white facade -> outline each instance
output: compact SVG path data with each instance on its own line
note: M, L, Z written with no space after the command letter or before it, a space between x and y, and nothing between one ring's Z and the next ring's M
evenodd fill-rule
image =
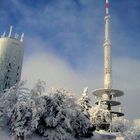
M5 90L3 89L9 88L15 84L20 80L22 67L23 57L24 52L23 43L23 37L22 39L18 39L15 35L15 38L13 38L12 39L11 34L9 31L10 36L7 37L3 36L0 39L0 91Z

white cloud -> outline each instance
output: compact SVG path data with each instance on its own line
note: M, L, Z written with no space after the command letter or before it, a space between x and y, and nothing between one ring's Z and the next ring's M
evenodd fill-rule
M87 70L83 72L82 70L78 70L71 67L69 63L62 58L52 53L40 51L40 52L32 54L24 63L23 68L22 79L27 80L28 80L28 86L31 87L35 84L35 82L39 79L46 81L48 87L54 86L55 87L64 87L73 91L74 92L76 92L76 96L80 96L81 93L79 93L83 90L84 86L86 86L88 85L92 87L89 88L93 88L92 85L96 84L95 85L97 86L99 79L98 81L96 76L95 80L93 75L92 77L90 73L89 75L90 69L88 73ZM97 72L96 75L97 76Z

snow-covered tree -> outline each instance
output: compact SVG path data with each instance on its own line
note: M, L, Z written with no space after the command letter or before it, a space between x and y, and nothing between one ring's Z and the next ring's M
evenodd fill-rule
M127 119L123 117L115 117L112 119L111 128L113 132L119 132L121 136L122 136L126 139L124 140L139 140L140 132L138 128Z
M30 99L29 89L24 87L25 83L26 82L22 81L18 83L9 89L5 90L5 93L1 96L0 101L0 107L1 115L5 117L3 119L4 123L6 121L5 119L9 118L11 115L11 111L12 111L14 106L18 101L22 100L26 101L29 99Z
M72 109L78 108L77 102L75 101L77 101L73 95L72 96L71 92L66 90L67 89L61 88L59 89L53 89L47 93L47 95L53 98L57 103L57 104L61 106L62 104L62 107L69 108L74 108Z
M94 108L93 106L89 111L90 117L91 122L96 125L96 129L103 129L101 128L106 129L107 129L109 125L107 125L111 123L111 118L110 120L111 116L109 115L111 115L109 111L103 107L102 106L100 103L100 102L99 100L98 106L97 104Z
M78 111L76 111L74 115L75 116L71 116L71 127L72 127L74 131L75 137L83 137L88 138L92 136L93 134L94 129L95 131L95 127L85 115L82 115L84 114Z
M80 97L79 102L80 110L89 118L90 117L89 112L90 107L91 108L90 102L90 98L88 96L88 87L85 87L81 98Z
M32 88L30 95L31 93L32 98L36 98L40 96L43 96L41 95L45 92L46 88L46 84L45 81L41 81L40 78L35 85L33 89Z
M29 89L24 87L25 83L26 82L20 82L6 91L0 98L0 116L4 116L2 118L7 120L5 124L9 127L11 134L13 134L17 139L21 139L24 140L25 137L33 133L33 132L37 132L40 135L45 137L45 140L74 140L79 139L82 137L91 137L95 128L93 125L85 115L79 110L79 106L77 103L77 101L70 92L62 88L62 89L53 90L44 94L45 90L45 82L41 81L39 81L36 85L33 90L29 90Z
M91 137L94 129L93 125L90 122L77 108L76 104L73 99L72 96L68 96L68 92L67 91L63 89L59 89L52 92L51 91L51 96L48 96L49 94L45 96L41 97L42 102L41 100L42 106L41 111L37 113L37 115L39 119L36 123L37 124L36 131L39 134L45 137L46 139L47 140L53 139L54 140L70 140L75 138L76 137ZM74 105L75 103L75 107L74 109Z
M9 123L11 134L17 137L18 138L20 138L24 140L25 137L26 139L26 136L31 134L32 130L31 124L32 120L32 111L30 107L31 106L27 106L29 105L25 103L27 102L19 101L21 102L17 102L14 107L12 111L12 113L10 117L10 121Z
M131 124L129 120L123 117L113 117L112 119L111 126L111 130L114 132L121 132L122 133L126 131L130 128Z
M10 133L17 137L18 140L19 138L24 139L25 135L28 135L26 134L30 133L30 126L29 124L31 123L32 113L31 106L30 108L29 102L31 99L30 91L29 89L24 87L25 83L24 81L21 81L9 89L6 89L2 96L1 96L0 100L1 114L2 118L2 122L10 128Z
M138 130L135 126L130 126L127 130L123 132L123 137L124 135L125 140L139 140L139 136L140 134Z

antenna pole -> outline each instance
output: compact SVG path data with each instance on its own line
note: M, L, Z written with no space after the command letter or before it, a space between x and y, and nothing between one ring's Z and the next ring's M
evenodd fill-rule
M110 28L110 23L109 8L109 2L110 1L106 0L106 9L105 24L105 39L103 47L104 45L104 88L107 89L111 89L112 85L112 78L111 80L112 76L112 72L111 59L111 50L110 35L109 36Z
M8 36L10 39L12 32L13 26L10 26L9 34Z
M23 42L24 38L24 32L23 34L22 32L20 41Z
M109 4L108 0L106 0L106 16L109 16Z

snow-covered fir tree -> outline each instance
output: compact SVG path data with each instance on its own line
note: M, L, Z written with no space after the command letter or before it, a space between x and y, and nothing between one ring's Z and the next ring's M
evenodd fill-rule
M25 83L26 82L22 81L18 83L9 89L5 90L5 91L1 97L0 100L0 106L2 114L3 115L9 117L11 116L11 111L13 110L14 106L18 101L22 99L23 100L26 102L26 101L30 99L30 94L28 93L30 93L29 89L24 87Z
M111 119L110 115L111 115L109 111L107 111L109 110L105 108L100 104L100 100L98 103L98 105L92 107L92 109L91 107L89 111L90 117L91 122L96 125L96 128L97 130L100 129L100 125L104 123L104 124L107 123L105 124L110 124L111 122L111 121L110 117Z
M21 140L25 140L26 137L32 133L31 125L32 119L32 111L30 107L26 102L22 101L18 101L15 105L12 111L12 113L10 117L10 120L9 125L11 134L18 138L23 139Z
M123 132L123 136L125 137L125 140L139 140L140 138L140 131L137 129L138 128L132 125L127 129L127 130Z
M31 130L29 126L29 123L30 125L32 119L31 118L31 112L32 112L30 107L28 103L31 98L30 94L30 90L29 89L24 87L25 83L24 81L21 81L9 89L6 89L2 96L1 95L0 101L2 122L3 122L5 126L7 124L10 130L10 133L16 137L24 139L24 136L28 134L30 131L28 130Z
M45 81L43 81L39 79L32 90L31 89L31 94L32 98L36 98L40 96L43 96L41 95L45 92L46 88L46 84Z
M77 103L77 101L72 94L68 91L62 88L60 89L54 89L48 92L44 93L46 87L45 82L41 81L38 81L34 88L30 91L29 89L24 87L25 86L25 82L21 82L17 84L9 89L7 89L5 93L0 97L0 109L1 113L0 114L3 118L2 121L5 120L4 128L6 125L9 129L11 134L15 136L16 139L20 139L24 140L27 136L31 135L34 133L36 133L44 137L45 140L74 140L92 136L95 128L87 117L79 110L79 106Z
M94 127L90 122L77 108L77 106L72 97L67 95L69 93L64 89L61 89L51 92L51 96L48 96L50 93L48 95L41 97L42 108L40 112L37 113L37 117L39 118L37 127L36 127L35 131L46 138L46 140L52 140L50 139L57 140L69 140L82 137L91 137L94 129Z
M81 112L82 112L89 118L90 117L89 110L91 107L90 102L90 98L88 96L88 87L85 87L81 98L79 100L79 104Z
M122 133L126 131L130 128L131 124L129 120L125 118L124 119L124 115L123 117L113 117L111 123L111 130L114 132L121 132Z

